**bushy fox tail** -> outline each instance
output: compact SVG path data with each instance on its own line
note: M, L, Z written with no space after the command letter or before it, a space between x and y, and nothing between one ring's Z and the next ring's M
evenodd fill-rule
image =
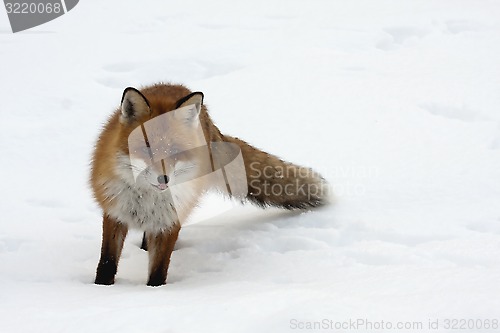
M329 202L328 183L320 174L309 168L299 166L282 160L275 156L262 151L250 145L244 141L230 136L224 136L224 141L236 144L240 147L245 165L248 187L247 199L261 207L274 206L292 210L293 209L305 209L317 207L324 205Z

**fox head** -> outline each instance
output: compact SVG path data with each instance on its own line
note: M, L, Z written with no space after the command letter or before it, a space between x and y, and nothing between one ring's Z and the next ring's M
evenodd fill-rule
M121 153L118 159L118 168L120 176L130 183L133 182L135 186L147 189L154 189L161 192L166 190L171 186L193 179L203 174L206 164L210 159L207 148L207 142L200 121L200 115L203 103L203 94L199 92L191 93L176 101L166 96L155 95L146 96L137 89L128 87L123 94L120 108L121 144Z

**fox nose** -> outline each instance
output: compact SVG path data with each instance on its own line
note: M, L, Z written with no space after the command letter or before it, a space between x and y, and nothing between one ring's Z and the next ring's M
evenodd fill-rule
M161 175L157 177L157 179L160 185L161 184L167 184L169 180L169 177L166 175Z

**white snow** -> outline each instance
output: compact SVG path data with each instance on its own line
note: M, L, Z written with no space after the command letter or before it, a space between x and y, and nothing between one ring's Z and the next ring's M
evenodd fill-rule
M429 331L428 321L439 319L439 331L445 331L445 319L500 319L500 2L491 0L441 1L356 0L352 1L244 1L86 1L59 19L21 33L11 34L5 10L0 9L0 140L2 184L0 188L0 332L278 332L303 331L298 326L326 319L341 322L363 318L373 322L423 322L420 332ZM167 285L157 288L146 287L147 253L139 249L141 235L137 232L128 235L115 286L95 286L93 280L100 251L101 217L87 184L92 146L106 117L117 107L124 87L145 85L160 81L182 82L192 89L201 91L218 128L288 160L316 168L332 183L337 204L314 212L297 213L236 206L212 198L196 213L197 222L184 227L172 258ZM217 207L226 209L217 215Z

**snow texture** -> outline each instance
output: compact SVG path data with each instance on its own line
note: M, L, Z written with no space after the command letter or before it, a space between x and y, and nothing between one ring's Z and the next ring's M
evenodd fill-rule
M439 319L442 333L445 318L500 320L500 1L400 0L309 1L163 1L86 0L61 18L22 33L11 34L5 10L0 10L1 105L0 138L2 184L0 188L0 332L301 332L300 325L327 319L340 322L357 319L424 322L423 332L429 320ZM100 252L101 212L93 201L87 181L92 147L103 123L119 103L124 87L145 85L159 81L184 83L193 90L203 91L213 119L222 130L291 161L316 168L331 182L337 204L316 211L300 213L236 205L210 196L183 229L172 257L167 286L147 288L147 253L139 249L141 235L137 231L128 236L114 287L92 284Z

